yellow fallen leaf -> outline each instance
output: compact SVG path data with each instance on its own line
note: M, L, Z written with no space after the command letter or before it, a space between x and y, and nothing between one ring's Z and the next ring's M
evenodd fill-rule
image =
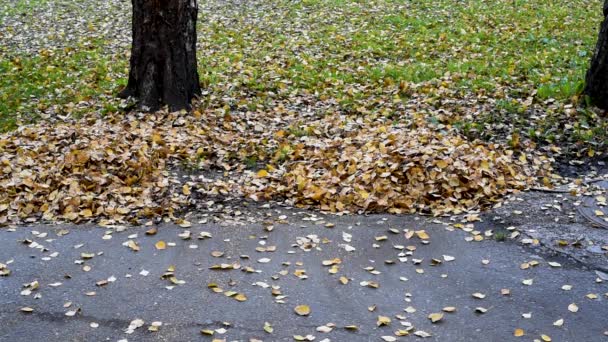
M92 213L91 209L85 209L80 212L80 215L86 218L89 218L93 216L93 211Z
M389 317L385 316L378 316L377 325L378 326L382 326L389 325L391 323L391 319Z
M303 316L308 316L310 313L310 307L307 305L297 305L294 310L298 315Z
M441 313L432 313L427 317L432 321L430 322L435 323L441 321L444 315Z
M161 241L156 242L155 246L157 250L162 250L166 249L166 244L165 242L161 240Z
M446 168L448 165L448 163L444 160L437 160L435 163L436 166L442 169Z
M139 251L140 249L140 248L136 242L132 240L129 240L127 244L129 248L133 250L134 251Z
M394 332L396 336L405 336L409 335L410 332L408 330L404 330L400 329L401 330L398 330Z
M517 328L519 329L515 329L514 334L515 337L519 337L524 336L525 333L523 329Z
M420 231L415 231L415 233L419 239L426 240L430 239L430 236L424 231L426 230L418 230Z

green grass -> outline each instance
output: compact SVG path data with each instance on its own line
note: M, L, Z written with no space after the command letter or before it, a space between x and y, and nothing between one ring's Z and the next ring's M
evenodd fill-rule
M551 98L557 101L558 108L548 108L546 122L534 122L534 129L553 140L562 136L589 141L589 131L551 132L563 119L565 104L577 105L601 17L601 0L541 0L436 0L376 0L366 1L344 0L270 0L242 8L219 1L211 1L208 11L203 3L199 25L199 65L202 85L218 98L229 97L250 110L267 106L275 99L289 101L294 98L311 95L320 101L333 101L344 114L378 113L391 118L406 119L403 115L393 115L396 89L401 101L408 101L411 88L420 83L427 84L415 89L428 93L427 104L440 106L447 95L439 91L445 87L456 100L481 94L497 99L495 109L470 117L464 108L439 122L460 127L463 133L475 137L484 137L482 132L498 120L514 125L513 129L526 135L528 122L525 101L532 96L537 104ZM76 46L72 52L57 51L51 56L1 56L0 69L4 77L0 80L0 131L12 130L18 122L36 118L48 108L56 106L59 111L69 111L69 104L93 98L100 110L116 110L116 103L109 99L125 81L127 61L123 51L107 51L105 42L97 40L85 52ZM31 0L18 6L32 6L47 0ZM580 118L568 118L581 128Z
M91 111L98 111L102 113L109 110L116 110L117 102L111 99L121 86L125 83L123 78L116 78L117 73L122 75L127 66L124 60L114 60L109 56L103 54L99 45L93 44L89 47L82 47L74 49L57 50L32 57L13 57L0 60L0 72L3 76L0 80L0 131L7 131L17 127L17 119L24 123L33 122L51 110L57 115L78 117ZM95 106L78 105L92 100Z
M49 2L49 0L16 0L18 1L13 1L13 4L9 8L8 14L23 13L25 13L42 6Z
M583 76L581 75L571 82L567 77L563 78L556 82L546 83L541 85L537 90L537 96L541 99L557 98L558 99L567 99L577 95L581 93L584 87L584 83Z
M505 241L507 237L507 232L503 231L498 231L493 234L495 240L501 242Z

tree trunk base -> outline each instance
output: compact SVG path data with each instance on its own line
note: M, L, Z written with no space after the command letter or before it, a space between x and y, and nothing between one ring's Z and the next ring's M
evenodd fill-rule
M162 105L168 105L171 112L191 108L191 100L201 94L197 69L196 50L196 24L198 9L195 0L132 0L133 10L133 37L128 85L117 95L123 98L132 97L137 99L141 108L146 111L158 110Z
M586 84L584 94L589 96L593 104L604 110L608 110L608 1L606 1L604 5L604 19L601 25L597 43L593 56L590 67L586 75Z

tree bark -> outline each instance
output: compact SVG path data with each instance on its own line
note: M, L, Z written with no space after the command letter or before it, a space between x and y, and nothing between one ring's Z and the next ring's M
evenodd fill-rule
M119 93L119 97L133 97L137 99L140 107L144 110L154 111L167 104L171 111L185 109L190 110L192 98L201 94L196 57L196 25L198 8L195 0L132 0L133 11L132 26L132 44L128 85Z
M591 65L586 75L586 84L584 93L590 97L592 103L605 110L608 110L608 0L605 0L603 10L604 19L601 25L595 50L592 58Z

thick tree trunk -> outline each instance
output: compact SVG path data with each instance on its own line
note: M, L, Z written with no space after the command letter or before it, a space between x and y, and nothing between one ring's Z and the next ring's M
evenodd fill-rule
M608 0L605 0L603 11L604 19L601 25L597 43L593 56L590 67L586 75L586 85L584 93L589 96L594 104L603 109L608 110Z
M196 0L132 0L133 9L132 28L133 37L128 85L118 96L123 97L133 97L137 99L141 108L145 110L157 110L163 105L168 105L171 111L190 109L191 100L201 93L197 69L196 50L196 23L198 10Z

